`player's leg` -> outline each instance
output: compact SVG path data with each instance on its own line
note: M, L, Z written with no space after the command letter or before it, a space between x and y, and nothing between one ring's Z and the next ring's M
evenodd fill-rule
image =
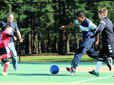
M1 59L10 58L10 57L7 53L7 51L8 53L7 48L0 48L1 52L0 60Z
M113 60L112 60L114 57L114 43L110 43L112 44L108 44L106 47L106 52L105 53L107 57L108 55L108 57L105 62L109 68L110 72L112 70L113 64Z
M89 40L87 41L88 40L85 41L81 44L79 48L76 52L73 59L71 64L71 68L66 68L67 70L68 71L72 73L75 73L76 68L78 65L80 61L80 60L84 53L86 53L87 50L89 50L94 42L94 41Z
M14 43L9 43L9 45L8 46L11 52L12 56L12 61L14 69L17 70L18 69L17 60L17 53L15 49Z
M6 53L6 54L8 57L9 58L2 59L3 64L4 62L4 68L2 76L3 75L7 75L7 70L8 66L10 63L10 59L8 59L12 57L12 56L10 51L8 47L4 48L6 49L3 54Z
M100 60L106 63L110 71L111 71L112 67L112 62L113 64L112 59L110 56L108 45L103 45L99 53L99 59L98 57L99 62Z
M70 68L66 67L66 70L71 73L74 74L76 70L76 68L78 65L80 61L81 57L84 53L84 51L86 48L82 45L81 45L75 54L73 59L71 63L71 67Z
M100 68L103 62L99 61L97 61L95 72L99 72L100 70Z
M97 62L96 69L92 71L89 71L90 74L97 76L99 76L99 71L103 61L104 62L105 62L109 68L110 71L112 68L112 59L109 57L107 56L110 56L109 52L107 47L109 46L104 45L106 46L104 46L100 49L99 56L98 58L97 56L97 60L100 60ZM101 61L102 61L102 62L101 63Z
M99 53L96 52L96 50L95 52L93 48L91 48L85 53L90 57L96 59L99 57Z
M96 68L96 69L88 72L91 74L97 76L99 76L99 71L102 64L102 62L101 61L97 61ZM99 54L91 48L86 52L89 57L96 59L99 57Z
M6 54L4 54L0 56L0 59L10 58L11 57Z
M1 55L6 57L7 58L11 58L12 56L12 55L8 47L4 47L6 48L0 48L0 50L3 50L1 51L0 52ZM4 58L3 57L1 64L1 66L4 66L5 62L4 64L3 59L6 59Z
M101 66L103 62L99 61L97 61L96 68L96 69L88 72L91 74L97 76L99 76L99 71Z
M2 76L3 75L4 76L8 74L7 71L9 63L10 65L10 60L11 59L7 58L2 60L4 63L4 68Z

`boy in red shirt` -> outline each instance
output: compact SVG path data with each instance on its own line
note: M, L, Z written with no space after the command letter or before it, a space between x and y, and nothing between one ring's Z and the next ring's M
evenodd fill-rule
M11 58L11 56L12 56L10 51L8 47L8 44L10 40L10 36L11 37L15 38L13 39L16 40L16 37L12 35L9 34L12 32L12 26L9 24L8 23L5 27L5 29L0 35L0 56L1 54L0 59L2 59L3 63L4 61L4 66L3 75L7 75L7 69L10 62L9 58Z

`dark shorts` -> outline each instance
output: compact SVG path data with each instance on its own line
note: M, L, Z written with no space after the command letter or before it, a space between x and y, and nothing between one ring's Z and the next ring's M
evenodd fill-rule
M0 55L7 54L10 52L9 48L7 47L5 48L0 48ZM7 63L5 62L10 62L10 59L8 58L4 58L6 59L2 59L2 62Z
M114 42L113 44L109 44L103 45L103 46L99 53L99 56L102 57L106 56L111 57L114 59Z
M111 56L114 60L114 44L109 44L108 47L110 55L110 58Z

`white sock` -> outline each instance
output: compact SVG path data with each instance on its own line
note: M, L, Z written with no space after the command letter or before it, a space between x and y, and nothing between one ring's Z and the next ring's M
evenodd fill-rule
M95 72L99 72L100 68L102 64L102 62L101 61L97 61L97 63L96 67Z

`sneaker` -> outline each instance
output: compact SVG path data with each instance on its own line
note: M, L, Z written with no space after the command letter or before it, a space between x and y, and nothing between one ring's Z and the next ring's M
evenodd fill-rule
M2 75L5 76L9 74L6 72L7 73L3 72Z
M113 64L112 66L113 61L111 57L108 57L105 62L107 65L110 71L112 70Z
M71 68L66 67L66 70L72 74L73 76L75 73L75 71Z
M88 72L91 74L97 76L99 76L99 72L95 72L95 70L91 71Z

